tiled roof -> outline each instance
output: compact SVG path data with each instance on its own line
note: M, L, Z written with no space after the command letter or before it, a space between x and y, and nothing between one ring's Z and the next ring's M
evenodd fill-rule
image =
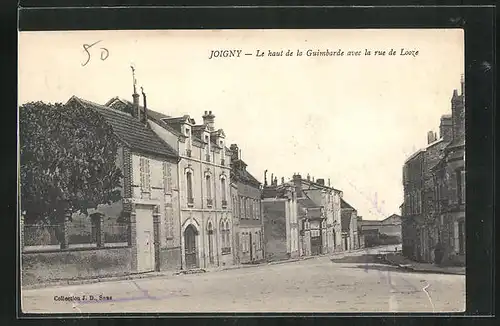
M236 160L231 162L233 171L238 180L238 181L256 186L260 186L261 184L255 177L246 170L246 164L244 161L240 160Z
M102 115L111 126L114 132L125 145L134 150L169 157L176 158L179 156L172 147L158 137L152 130L147 127L136 118L132 117L130 114L86 100L74 96L68 100L68 102L73 101L86 108L93 109Z
M163 121L163 119L169 119L173 120L176 119L169 116L159 112L152 110L149 107L147 111L148 119L153 120L156 124L160 125L171 132L177 136L183 136L178 129L174 127ZM107 102L104 106L115 108L121 111L126 111L131 112L133 105L133 103L125 99L118 97L114 97ZM140 106L139 107L142 113L143 111L144 107Z

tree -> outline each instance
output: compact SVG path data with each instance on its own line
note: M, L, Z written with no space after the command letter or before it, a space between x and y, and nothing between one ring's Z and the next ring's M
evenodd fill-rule
M48 104L41 102L31 102L20 106L19 111L21 209L25 214L26 224L41 222L46 223L63 223L65 214L78 212L88 215L88 209L95 208L101 204L110 204L121 199L120 189L122 174L121 169L115 164L119 142L111 127L99 113L93 110L76 105Z

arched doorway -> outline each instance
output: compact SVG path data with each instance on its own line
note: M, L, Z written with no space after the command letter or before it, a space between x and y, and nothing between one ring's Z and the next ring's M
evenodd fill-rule
M195 268L199 268L198 263L196 245L196 238L197 232L193 225L188 225L184 232L185 257L186 267L188 269Z

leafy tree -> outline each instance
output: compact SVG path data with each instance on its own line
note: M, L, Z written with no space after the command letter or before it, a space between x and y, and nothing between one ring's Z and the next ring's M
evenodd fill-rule
M65 213L74 213L78 212L88 215L88 209L96 208L101 204L110 204L121 199L120 191L122 172L116 165L116 159L119 143L111 127L98 112L78 105L47 104L42 102L30 102L19 107L20 175L21 210L25 212L26 224L41 222L46 223L60 223L64 221Z

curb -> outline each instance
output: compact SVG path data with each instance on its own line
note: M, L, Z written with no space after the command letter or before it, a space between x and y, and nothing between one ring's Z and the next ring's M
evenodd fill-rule
M171 274L165 273L157 273L155 274L146 273L142 274L132 274L121 276L111 276L107 277L86 279L70 280L65 280L43 283L39 283L21 286L22 290L30 290L43 288L54 287L59 287L75 285L93 284L100 283L117 281L130 280L143 279L161 277L171 276Z
M415 267L410 265L404 264L399 264L389 260L385 257L382 259L390 265L395 266L403 270L417 273L436 274L458 275L465 275L465 272L458 272L446 270L422 269L415 268Z

